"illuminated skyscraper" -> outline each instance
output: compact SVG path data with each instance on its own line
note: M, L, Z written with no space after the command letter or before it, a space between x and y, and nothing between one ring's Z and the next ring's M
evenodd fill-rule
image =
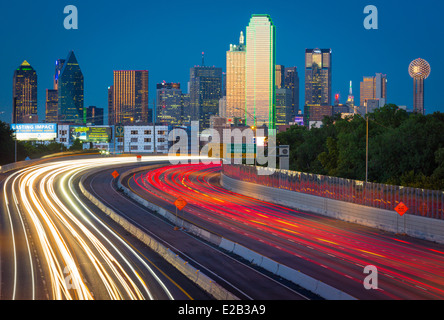
M283 88L276 88L276 125L287 125L291 122L294 122L293 112L292 105L292 93L291 89L282 87Z
M245 115L245 57L246 53L245 49L243 32L240 33L239 45L234 45L230 44L230 50L226 52L226 105L224 117L231 118L236 118L243 119Z
M148 70L129 70L127 71L114 71L114 82L112 88L112 105L111 112L109 112L109 120L113 121L109 124L111 125L119 123L129 125L137 123L148 123L148 106L149 102L148 97Z
M56 62L55 72L54 77L54 85L53 89L56 90L58 90L58 83L60 74L62 69L65 62L65 60L63 59L58 59Z
M346 104L349 108L349 112L354 112L354 98L352 90L352 81L350 81L349 93L348 98Z
M416 113L425 114L424 101L424 80L428 78L430 74L431 70L430 66L428 62L424 60L419 58L411 62L409 66L409 73L413 80L414 102L413 111Z
M28 62L24 61L14 72L13 79L13 102L12 123L27 123L38 122L37 115L37 76L36 72Z
M325 105L331 105L332 91L332 53L331 49L306 49L305 58L305 105L309 106L314 105L314 106Z
M275 65L275 84L276 88L283 88L285 83L284 77L285 73L285 66L281 65Z
M46 110L45 119L46 123L58 123L58 90L48 89L46 91Z
M182 114L183 110L182 103L182 93L179 83L168 83L164 82L157 85L157 89L156 108L157 118L156 123L161 123L167 125L182 125Z
M55 70L53 82L53 89L46 89L45 118L46 123L59 123L58 110L58 87L59 79L65 60L63 59L57 59L55 65Z
M299 78L298 74L297 69L296 67L287 67L285 68L284 77L284 87L291 90L292 98L291 102L292 110L292 115L291 115L294 121L294 117L298 114L299 110Z
M222 68L211 67L207 66L197 66L190 69L190 103L191 121L199 121L199 131L210 128L210 116L217 116L219 111L219 101L222 96Z
M324 115L331 115L332 81L332 53L331 49L306 49L305 58L305 95L304 118L304 124L311 127L310 122L319 122Z
M384 106L386 104L387 94L387 76L378 72L375 76L367 77L363 77L363 81L360 84L360 106L365 107L367 102L371 101L371 104L376 104L379 108Z
M270 129L275 129L276 114L275 103L275 27L269 15L261 14L253 14L247 27L246 34L246 96L245 117L247 125L256 127L266 125Z
M58 123L75 124L85 124L86 120L86 111L84 108L84 78L81 70L73 51L70 52L59 73L57 84L56 84L58 92ZM57 66L56 68L56 75L57 73Z
M99 108L95 106L90 106L86 108L86 124L91 125L97 126L105 124L104 123L104 110L103 108Z

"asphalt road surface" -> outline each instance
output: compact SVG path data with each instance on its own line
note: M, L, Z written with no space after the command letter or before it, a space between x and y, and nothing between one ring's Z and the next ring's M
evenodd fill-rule
M180 213L181 217L245 246L270 258L342 290L359 299L444 299L444 245L389 233L308 213L261 201L228 191L219 185L220 165L208 165L200 164L167 166L128 176L124 182L133 192L174 212L174 202L179 196L187 200L188 204ZM372 272L364 269L376 267L377 275L377 282L365 278Z

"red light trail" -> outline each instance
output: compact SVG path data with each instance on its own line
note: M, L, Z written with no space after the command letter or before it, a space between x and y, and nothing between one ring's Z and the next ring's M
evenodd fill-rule
M444 295L444 253L439 245L408 238L401 240L392 235L353 225L339 222L332 219L294 210L286 207L258 200L229 191L212 182L216 180L221 169L220 165L198 164L200 165L177 165L163 167L134 175L135 188L162 199L172 205L179 196L183 198L189 203L184 210L185 217L195 222L196 217L213 225L249 238L287 253L328 270L333 278L351 280L362 286L363 275L362 270L367 265L375 265L378 269L380 280L379 292L389 299L419 298L432 299L442 299ZM403 288L397 288L401 283Z

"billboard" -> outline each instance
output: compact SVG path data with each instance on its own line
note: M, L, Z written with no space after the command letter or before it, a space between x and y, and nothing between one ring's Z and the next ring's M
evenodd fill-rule
M24 141L41 141L54 140L57 136L57 124L53 123L45 123L39 124L11 124L11 128L15 133L17 140Z
M70 126L70 142L74 142L76 139L80 139L83 142L110 142L112 138L112 128L107 126Z

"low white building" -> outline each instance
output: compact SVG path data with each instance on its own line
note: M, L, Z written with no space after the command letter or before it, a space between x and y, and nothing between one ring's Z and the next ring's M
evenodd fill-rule
M85 145L88 144L88 148L101 149L108 150L113 153L168 153L169 147L168 139L169 127L164 125L134 125L132 126L124 126L124 132L123 137L115 137L113 136L109 142L86 142ZM70 135L71 125L58 125L56 142L61 143L68 148L73 144L73 139ZM114 126L111 126L111 131L114 135Z
M114 152L121 153L168 153L169 147L168 139L169 127L164 125L155 126L153 125L135 125L133 126L124 126L124 137L115 137L115 143L116 147Z
M54 140L58 143L60 143L64 145L64 146L68 148L71 146L70 139L69 134L70 136L70 125L63 125L59 124L58 126L57 124L57 138Z

